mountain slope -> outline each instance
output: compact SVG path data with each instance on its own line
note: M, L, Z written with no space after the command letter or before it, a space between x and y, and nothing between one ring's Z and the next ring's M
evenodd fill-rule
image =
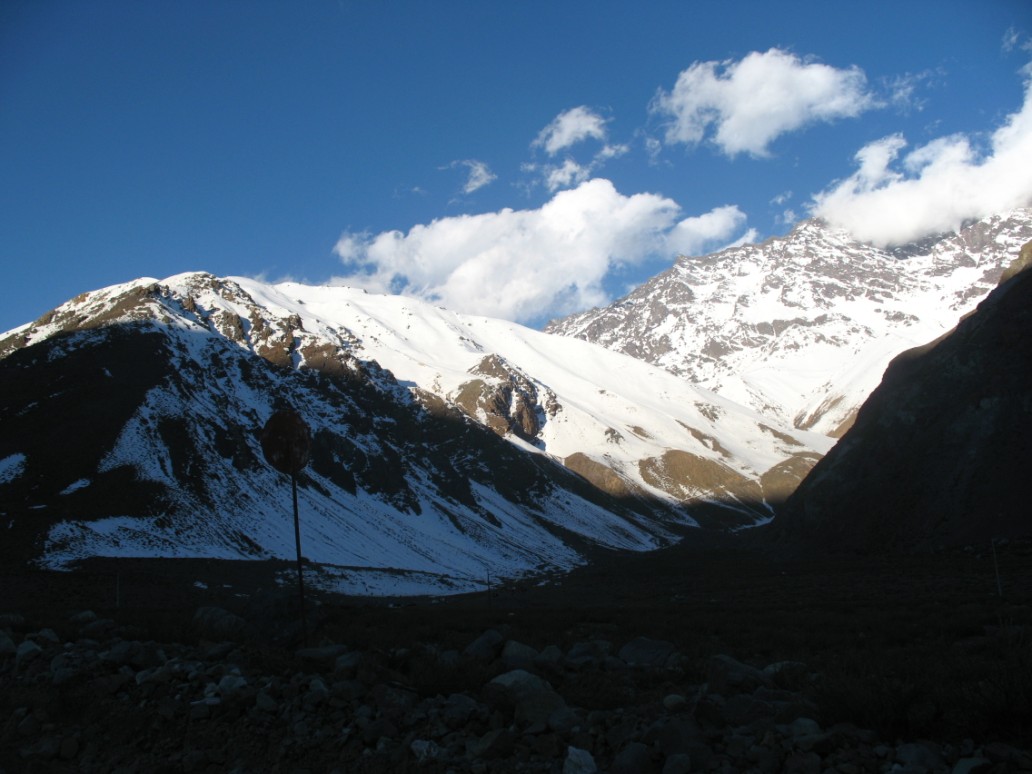
M816 221L803 221L788 235L698 258L680 257L673 266L612 305L551 322L546 331L582 338L645 360L794 427L839 437L852 421L857 408L875 386L889 360L900 351L940 336L992 289L1003 267L1032 235L1032 209L1023 208L979 221L957 233L886 251L865 245Z
M580 341L550 336L498 321L460 316L419 302L349 289L278 285L192 273L157 281L145 279L85 294L0 339L0 518L8 524L7 559L39 558L47 566L63 566L90 555L145 555L244 558L290 557L293 549L288 486L262 461L256 433L275 409L288 404L299 411L314 430L313 462L300 479L303 551L353 586L367 590L467 588L481 584L486 571L505 577L581 564L593 546L640 550L667 543L695 521L693 503L718 500L731 524L748 524L770 517L763 502L786 494L830 444L819 436L791 431L656 368Z
M882 381L858 413L856 423L793 493L770 529L776 537L830 550L874 550L888 548L927 548L988 542L993 537L1032 537L1032 514L1025 478L1032 453L1032 269L1032 241L1003 281L950 335L894 358Z

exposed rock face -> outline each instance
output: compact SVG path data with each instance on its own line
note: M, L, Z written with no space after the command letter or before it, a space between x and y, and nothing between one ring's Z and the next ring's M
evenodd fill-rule
M716 499L731 500L741 498L758 502L762 500L762 493L758 485L723 463L679 450L670 450L661 457L641 461L642 476L647 482L664 490L677 492L684 499L694 499L716 495Z
M546 390L543 406L540 399L537 386L524 374L497 355L492 354L485 357L470 373L480 378L473 379L462 386L454 397L454 402L469 416L480 421L501 437L511 433L524 440L531 441L537 436L548 417L553 417L562 409L554 394Z
M786 537L815 541L827 549L929 548L1032 534L1032 511L1027 484L1028 462L1032 455L1032 274L1032 242L1025 245L1007 278L952 333L925 346L902 353L892 362L879 386L859 412L855 425L814 469L788 501L772 529Z
M563 461L566 467L582 476L598 488L606 493L619 498L642 495L641 490L632 483L626 480L610 467L578 452L568 457Z

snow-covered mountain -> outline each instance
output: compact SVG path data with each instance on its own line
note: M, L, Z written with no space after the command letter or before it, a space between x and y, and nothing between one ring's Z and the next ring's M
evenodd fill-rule
M610 307L557 321L545 333L497 320L456 314L418 301L342 287L318 287L189 273L161 280L143 279L83 294L0 338L0 560L64 568L90 555L290 559L294 553L289 487L263 460L257 433L276 408L292 406L314 430L313 460L299 480L304 553L336 588L372 594L480 588L487 576L510 578L576 566L598 548L645 550L671 542L694 526L739 527L763 523L842 433L895 354L939 337L981 299L1032 234L1032 209L1023 209L975 223L956 234L884 252L809 220L786 237L701 258L680 258L674 267Z
M865 245L815 220L803 221L788 235L702 257L680 257L674 266L608 307L595 309L550 323L547 332L585 339L660 366L696 384L794 427L838 437L850 425L860 404L877 385L888 362L899 352L935 339L950 329L993 288L1002 270L1032 236L1032 209L1024 208L978 221L955 233L888 250Z
M287 404L299 411L314 431L313 460L299 481L304 553L352 590L382 591L479 588L487 572L501 578L574 566L594 547L641 550L663 545L699 522L739 526L769 519L765 502L782 499L832 443L827 437L792 429L650 364L574 338L548 335L502 321L464 316L414 300L340 287L311 287L189 273L162 280L144 279L80 295L35 322L0 336L0 523L6 522L8 556L18 551L53 568L98 555L290 558L294 552L289 487L262 459L257 433L274 410Z

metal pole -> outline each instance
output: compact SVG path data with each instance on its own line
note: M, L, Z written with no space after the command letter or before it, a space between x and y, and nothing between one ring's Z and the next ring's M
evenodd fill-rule
M302 631L305 645L307 645L307 625L305 613L305 600L302 567L302 562L298 506L296 473L292 473L291 476L294 522L296 547L297 570L300 604L300 614L302 626Z

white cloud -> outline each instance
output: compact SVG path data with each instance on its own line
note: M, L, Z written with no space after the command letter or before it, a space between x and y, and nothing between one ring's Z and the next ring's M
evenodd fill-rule
M1006 30L1001 45L1002 50L1006 53L1009 53L1019 46L1021 41L1021 36L1017 29L1012 26Z
M661 141L653 137L646 137L644 143L647 156L648 157L650 166L654 166L658 164L660 153L661 155L662 145Z
M1028 173L1032 150L1032 74L1027 73L1024 105L990 136L985 148L980 149L975 138L960 134L938 138L901 156L908 143L901 134L891 135L864 146L855 156L858 167L854 174L812 197L811 213L851 232L855 237L880 245L901 244L930 234L958 229L964 221L1032 203L1032 174Z
M591 174L591 170L583 166L572 159L566 158L562 164L557 166L553 165L544 167L545 184L549 191L553 191L578 185L588 179Z
M525 172L539 174L546 188L551 192L576 186L594 176L604 165L606 161L624 154L629 150L627 145L610 145L606 144L587 164L582 164L567 156L560 164L524 164L523 168Z
M550 192L579 185L593 176L611 159L621 156L629 151L629 145L608 143L607 120L584 105L562 112L547 126L541 131L530 147L542 147L547 155L553 158L563 151L567 151L573 146L591 138L604 144L588 162L577 161L567 154L561 162L523 165L525 171L539 174L541 180Z
M829 122L839 118L854 117L878 104L867 89L865 76L859 68L837 69L825 64L803 60L788 52L773 48L764 53L752 52L740 60L697 62L681 73L669 94L661 89L651 105L651 112L668 119L665 137L667 143L699 144L710 134L721 151L731 157L744 152L756 157L769 156L769 144L779 136L818 122Z
M600 163L613 158L616 158L625 154L629 151L629 146L625 144L607 144L595 155L595 162Z
M462 166L467 168L468 174L465 184L463 186L463 192L467 194L472 193L489 184L495 180L497 176L491 172L487 164L481 161L469 159L467 160L453 161L450 166L453 168Z
M646 192L624 197L608 180L596 178L559 193L537 210L505 209L491 213L444 218L413 227L406 233L394 231L377 234L344 233L335 248L350 274L338 280L379 292L400 292L442 304L457 311L529 322L602 304L609 301L602 282L615 266L637 263L652 255L673 255L682 245L696 249L708 240L727 240L745 218L735 207L724 207L697 218L680 219L681 210L673 200Z
M920 112L927 106L927 100L919 95L919 89L943 74L937 70L926 70L918 73L907 73L900 75L888 77L882 80L882 86L888 94L889 101L901 112L906 114L912 111Z
M542 147L549 156L554 156L558 153L584 140L591 138L605 142L607 135L605 125L608 120L585 106L579 106L562 112L547 126L539 134L531 145Z
M702 215L683 219L667 234L666 240L668 252L679 255L695 255L701 252L704 247L711 246L718 241L726 240L743 226L746 220L746 215L737 206L729 205L714 209Z
M717 251L738 247L742 245L756 243L761 237L760 232L754 228L749 228L743 235L729 243L717 248Z
M1010 53L1017 49L1026 52L1032 52L1032 39L1012 26L1005 33L1001 44L1001 48L1004 53Z

